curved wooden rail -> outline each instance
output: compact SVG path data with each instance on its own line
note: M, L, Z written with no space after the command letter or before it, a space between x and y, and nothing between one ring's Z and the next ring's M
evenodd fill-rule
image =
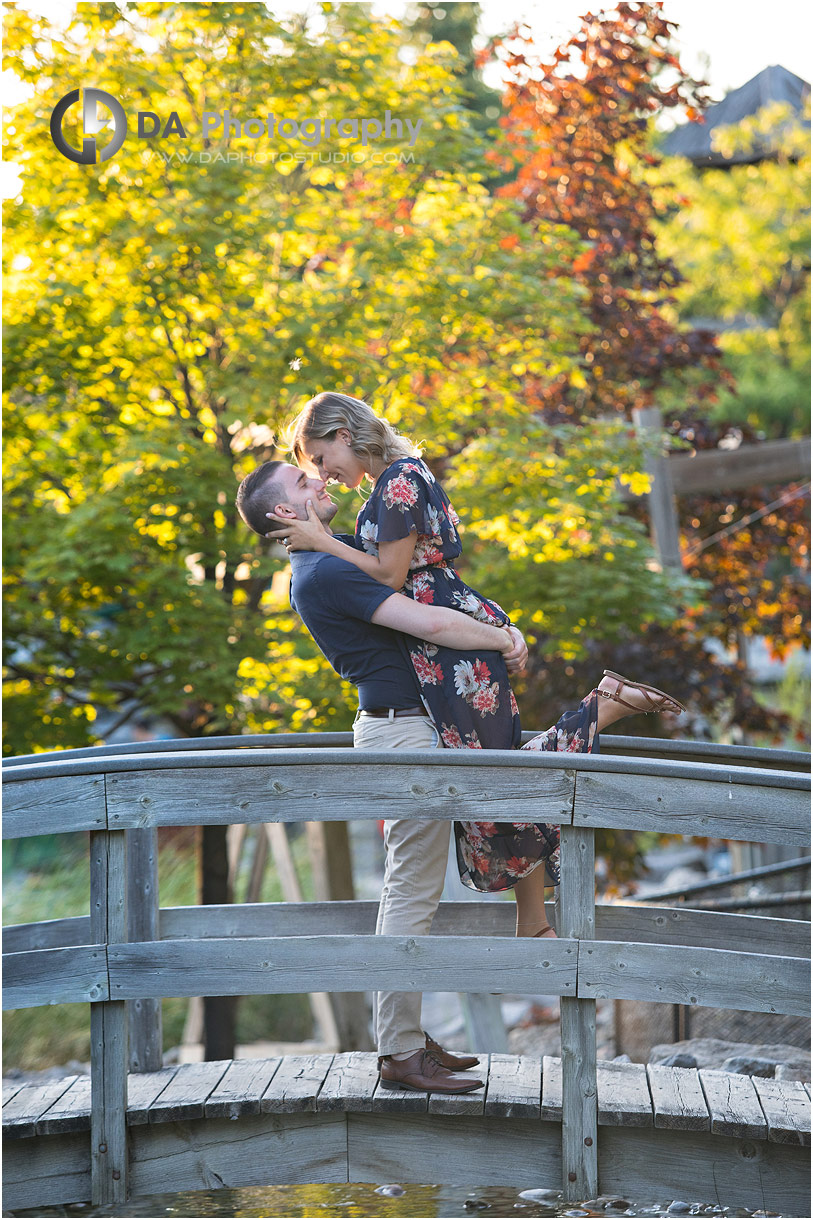
M729 839L804 845L809 841L808 808L809 776L793 771L647 758L506 751L397 751L356 751L345 749L261 748L246 750L174 751L47 760L4 768L4 838L70 831L210 824L378 818L385 792L388 816L468 820L543 821L562 824L717 836ZM206 772L205 785L193 783L194 772ZM318 784L307 780L318 768Z
M353 747L353 733L348 731L330 733L248 734L140 742L89 747L16 756L2 761L5 767L52 761L168 752L266 748L320 748ZM665 761L670 759L795 771L810 773L810 755L801 751L721 744L702 741L621 736L601 734L601 751L603 755L627 757L655 757ZM539 733L535 730L522 732L523 745Z
M127 1192L125 1000L168 996L371 989L547 992L562 996L562 1172L568 1198L597 1194L595 1001L608 996L794 1014L808 1011L809 977L800 925L787 921L656 908L594 906L594 828L650 830L806 846L809 842L809 779L793 753L749 749L635 739L610 739L617 753L580 755L505 751L354 751L345 747L348 735L303 735L142 744L26 757L4 766L4 837L91 830L91 916L8 930L4 963L7 1007L90 1001L92 1030L92 1166L94 1203L123 1202ZM500 904L485 904L478 936L471 936L472 904L442 906L432 937L374 937L373 904L229 907L163 911L156 940L129 940L126 921L127 833L165 826L379 818L383 815L457 820L548 821L562 826L562 880L557 941L511 939Z

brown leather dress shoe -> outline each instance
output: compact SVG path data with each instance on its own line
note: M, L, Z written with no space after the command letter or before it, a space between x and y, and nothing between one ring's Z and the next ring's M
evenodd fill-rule
M457 1071L475 1067L479 1064L479 1060L476 1056L457 1055L444 1049L424 1030L426 1050L431 1052L443 1066L453 1071Z
M397 1060L387 1056L382 1057L380 1065L380 1079L381 1087L387 1089L402 1089L435 1093L455 1094L468 1092L483 1087L484 1081L465 1075L456 1075L443 1066L431 1051L419 1050L406 1059Z

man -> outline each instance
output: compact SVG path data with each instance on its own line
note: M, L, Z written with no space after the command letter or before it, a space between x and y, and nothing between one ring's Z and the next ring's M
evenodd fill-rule
M502 653L511 670L522 668L528 653L520 632L481 623L457 611L418 603L371 578L346 560L319 552L293 552L290 602L335 670L359 689L359 710L354 726L354 746L363 749L439 749L439 733L423 706L404 634L441 646ZM443 887L451 828L448 821L392 819L384 822L386 853L385 877L376 930L378 935L428 935ZM423 1034L420 1021L421 997L419 993L378 992L374 1006L374 1025L382 1087L458 1094L482 1087L483 1082L459 1070L477 1065L477 1058L452 1056ZM283 519L307 518L308 500L326 529L338 507L325 490L324 482L285 462L266 462L242 481L235 502L244 521L257 533L267 536L270 512Z

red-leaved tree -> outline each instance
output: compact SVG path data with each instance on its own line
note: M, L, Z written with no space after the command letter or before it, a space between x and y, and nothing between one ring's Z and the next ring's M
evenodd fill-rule
M675 24L664 18L661 3L620 4L612 10L583 18L581 29L544 63L536 57L527 26L492 44L508 71L503 145L492 154L499 170L514 174L500 192L522 199L526 220L544 236L556 224L576 230L588 245L572 264L572 277L583 286L594 331L579 338L584 379L564 375L552 381L526 377L528 407L549 421L588 421L606 413L630 414L634 408L681 401L684 410L667 414L668 430L678 436L693 419L691 443L700 448L717 443L699 422L721 383L733 384L712 331L679 327L671 307L681 271L658 251L655 232L658 205L643 169L656 163L649 134L650 121L664 110L684 105L692 118L705 103L704 84L684 72L669 45ZM806 556L807 534L802 521L804 502L800 500L787 512L764 516L750 533L728 536L691 559L687 570L709 582L708 604L670 627L650 626L625 642L591 643L585 660L569 661L545 653L544 641L534 650L529 677L520 692L527 723L547 724L567 700L579 697L603 666L645 676L661 688L684 690L698 716L777 736L787 727L787 717L769 711L756 699L742 660L728 662L713 655L706 644L710 635L729 645L741 633L767 627L777 653L786 632L794 641L809 638L803 583L792 562ZM726 506L708 498L691 504L683 538L688 547L725 526ZM737 517L768 502L760 489L730 505ZM662 732L664 727L640 720L624 731ZM703 733L702 720L680 727L681 734Z
M526 26L493 45L509 73L504 147L492 155L502 171L515 167L515 178L500 190L523 200L527 221L543 230L559 223L577 231L590 246L573 262L572 275L585 288L595 332L579 341L585 374L582 386L566 375L551 382L528 381L528 398L549 420L581 418L652 405L660 388L678 381L697 396L710 400L723 374L713 332L695 329L680 330L663 313L681 276L676 266L657 252L653 223L657 210L652 190L638 169L655 159L648 145L648 121L663 110L683 105L691 111L704 104L703 85L684 72L669 46L674 24L662 16L660 3L620 4L612 12L584 17L581 30L555 52L551 63L538 63Z

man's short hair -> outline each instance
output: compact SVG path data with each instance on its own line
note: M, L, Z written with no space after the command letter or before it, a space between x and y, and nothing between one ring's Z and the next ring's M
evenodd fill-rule
M281 461L269 461L262 464L241 482L236 495L236 506L242 518L249 527L260 535L265 536L269 530L274 528L274 523L269 521L266 516L284 496L283 489L279 477L280 469L287 464Z

